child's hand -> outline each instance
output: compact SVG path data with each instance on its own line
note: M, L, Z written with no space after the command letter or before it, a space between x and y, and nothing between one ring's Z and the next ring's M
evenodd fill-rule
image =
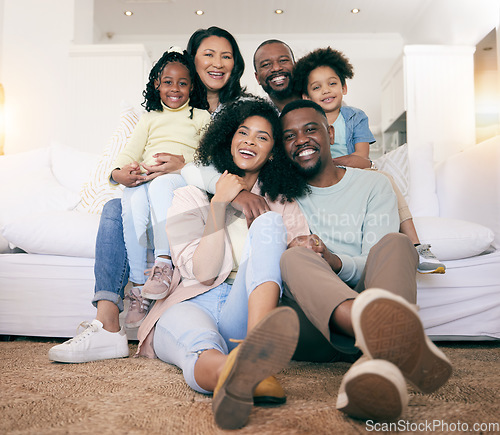
M112 171L111 176L114 181L127 187L134 187L139 185L147 181L146 176L141 174L140 166L136 161L127 165L120 169L116 169Z
M366 168L370 168L372 162L368 159L355 154L351 154L332 159L335 165L340 166L345 166L349 167L365 169Z
M153 165L148 165L142 164L142 167L148 172L147 179L148 181L161 175L180 171L185 165L185 160L183 155L178 155L167 153L158 153L152 156L156 158L157 164Z
M238 194L242 190L247 189L247 186L243 179L237 175L231 174L226 170L220 177L216 184L216 190L215 194L211 200L215 202L227 203L231 202Z

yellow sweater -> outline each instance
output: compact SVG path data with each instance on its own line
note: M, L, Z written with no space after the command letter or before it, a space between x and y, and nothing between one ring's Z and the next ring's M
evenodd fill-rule
M186 162L192 162L194 153L197 148L204 129L209 123L211 118L209 111L193 108L193 119L190 119L191 108L189 101L178 109L171 109L162 103L163 111L155 111L143 113L126 146L116 159L112 168L120 168L135 161L149 165L157 163L152 155L162 152L183 155Z

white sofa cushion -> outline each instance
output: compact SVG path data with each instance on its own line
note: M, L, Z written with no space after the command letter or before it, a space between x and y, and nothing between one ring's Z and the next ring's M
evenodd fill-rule
M375 166L381 171L388 173L392 176L396 184L407 201L408 201L409 191L409 172L408 149L408 144L404 144L374 160Z
M436 180L433 159L433 144L418 145L404 144L375 160L374 163L378 169L391 175L407 202L410 210L413 216L439 216L439 211L438 199L436 191Z
M458 218L477 223L485 226L493 230L495 234L493 245L496 249L500 249L500 135L469 148L464 151L452 156L438 165L436 169L437 181L437 188L440 204L440 216L454 218Z
M100 158L99 154L90 153L79 150L57 142L53 142L50 147L52 172L59 183L73 192L79 195L83 186L89 179L91 173L98 163Z
M79 195L60 185L54 176L50 167L43 167L37 168L37 165L27 165L22 167L31 167L31 171L27 171L22 175L17 174L13 179L13 185L3 187L0 191L0 226L12 221L17 220L27 215L31 215L36 212L52 210L69 210L74 208L78 203L80 199Z
M414 217L414 223L421 242L431 244L433 253L442 261L454 260L472 257L481 253L489 248L494 239L494 234L492 230L482 225L462 220L439 217Z
M124 148L140 117L131 106L125 104L122 110L119 125L106 147L100 160L95 168L92 172L88 181L84 186L81 193L81 201L77 208L78 211L85 211L89 213L101 213L104 204L111 199L121 196L122 191L120 186L114 186L109 183L109 174L112 169L112 165L120 151Z
M29 215L19 219L8 222L3 229L3 236L16 246L31 254L45 254L91 258L95 257L95 242L100 219L99 215L72 210L70 211L50 211Z

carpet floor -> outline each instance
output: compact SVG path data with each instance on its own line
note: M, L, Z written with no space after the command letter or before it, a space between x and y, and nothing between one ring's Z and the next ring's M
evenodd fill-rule
M0 434L212 434L225 433L215 426L211 409L211 397L196 393L187 386L179 369L158 360L133 358L78 364L61 364L49 362L46 354L55 341L19 339L11 342L0 342ZM236 432L244 434L353 434L386 429L392 432L405 433L424 432L455 433L466 430L471 433L500 433L500 343L478 343L446 343L439 346L453 363L454 372L447 384L433 394L423 395L408 387L410 401L407 413L391 426L385 425L376 426L349 418L335 409L337 393L342 377L349 367L347 363L320 364L293 362L277 376L288 395L287 404L277 407L254 407L247 426ZM130 344L131 356L136 351L136 344Z

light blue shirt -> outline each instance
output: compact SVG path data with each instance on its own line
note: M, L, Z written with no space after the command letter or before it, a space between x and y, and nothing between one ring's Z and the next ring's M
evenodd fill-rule
M322 188L311 186L311 193L296 200L307 220L311 233L318 235L330 251L338 256L342 262L342 268L338 275L344 282L353 287L357 284L364 269L369 251L386 234L399 231L399 220L396 197L388 178L376 172L347 167L345 174L341 180L333 186Z
M347 154L352 154L355 150L355 144L361 142L367 142L371 144L375 142L375 139L369 128L369 123L367 115L362 110L348 106L342 106L339 113L343 116L345 123L345 140L347 148Z
M349 154L347 147L346 136L346 125L345 120L341 112L338 116L333 125L335 134L334 140L334 144L331 144L330 147L332 158L340 157Z

